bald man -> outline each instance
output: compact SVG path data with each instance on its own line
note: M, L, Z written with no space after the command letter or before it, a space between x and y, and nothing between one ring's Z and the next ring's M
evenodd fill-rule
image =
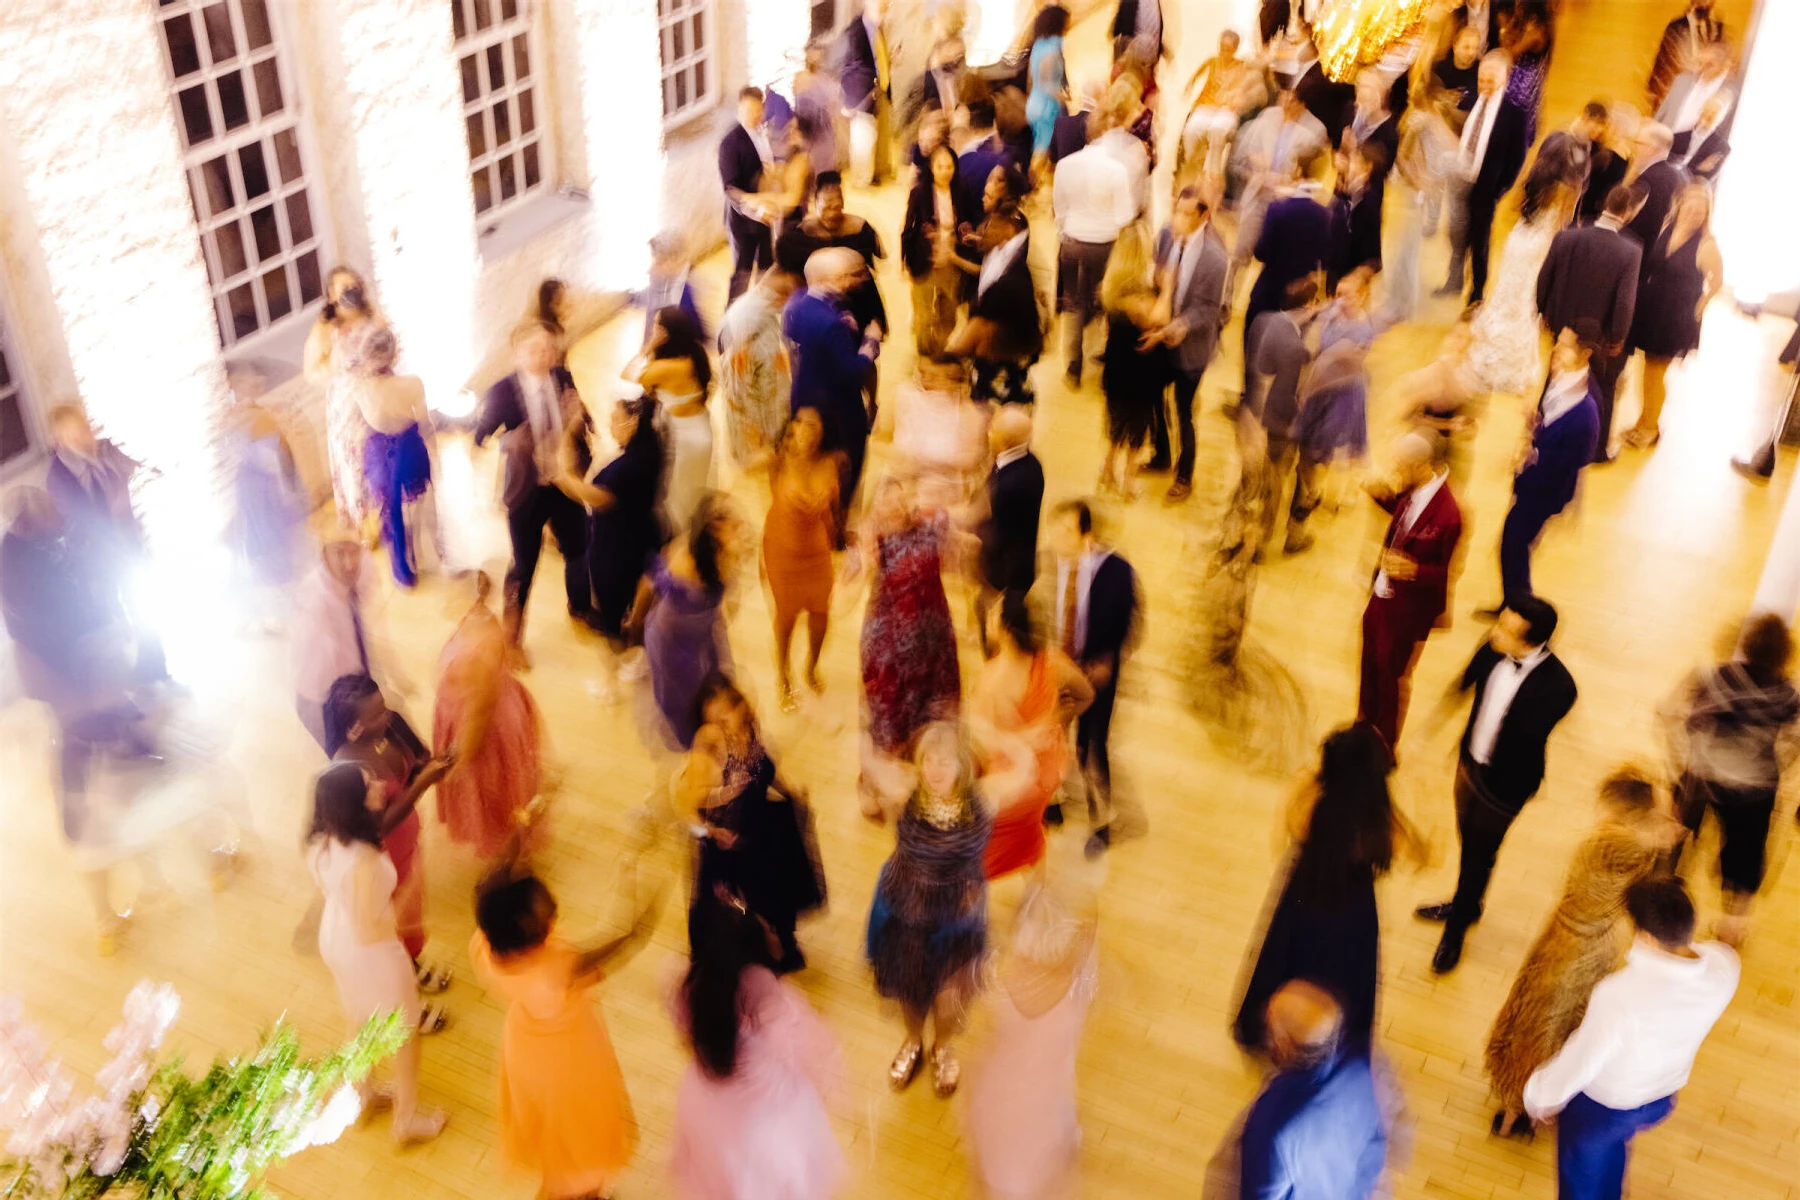
M1430 632L1446 622L1450 583L1462 531L1461 511L1448 485L1449 440L1435 430L1410 431L1395 444L1390 478L1365 485L1375 502L1391 516L1363 619L1358 719L1372 724L1394 751L1397 747L1408 698L1410 673Z
M791 409L812 408L820 414L825 432L825 448L844 453L846 466L839 497L846 507L850 504L861 476L871 421L864 390L871 383L882 334L874 322L859 331L844 299L863 277L866 265L855 249L831 247L815 251L805 263L806 288L791 297L783 314L783 331L792 353Z
M1268 1001L1265 1048L1277 1070L1247 1112L1240 1138L1239 1193L1243 1200L1364 1200L1375 1192L1384 1164L1388 1137L1368 1057L1346 1054L1341 1047L1342 1013L1336 1001L1319 987L1301 980L1286 984Z

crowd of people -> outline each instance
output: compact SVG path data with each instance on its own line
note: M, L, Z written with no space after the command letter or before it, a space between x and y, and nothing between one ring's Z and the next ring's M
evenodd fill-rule
M304 856L320 896L300 934L329 968L349 1023L397 1009L425 1036L447 1028L448 967L427 957L420 804L431 791L447 836L484 862L469 961L507 1010L499 1062L501 1144L557 1200L609 1195L638 1141L627 1082L588 993L646 941L663 903L638 887L637 856L669 837L691 843L687 967L670 1014L693 1059L677 1090L672 1177L695 1200L833 1195L846 1169L828 1118L837 1042L789 976L807 967L799 923L829 895L806 786L783 773L763 735L726 626L730 597L761 577L774 623L776 706L790 714L818 695L835 594L863 587L859 799L864 817L894 828L865 927L874 991L902 1015L889 1086L960 1090L959 1034L983 1002L1000 1033L966 1089L974 1175L995 1198L1062 1195L1078 1160L1075 1061L1099 956L1094 863L1148 828L1143 808L1112 779L1109 730L1145 604L1136 571L1102 536L1097 507L1130 513L1147 476L1166 475L1171 506L1195 495L1200 384L1224 371L1226 326L1242 319L1242 373L1228 387L1237 458L1216 560L1237 570L1315 545L1309 523L1338 467L1369 465L1370 346L1426 306L1420 247L1443 229L1451 265L1435 296L1468 301L1433 362L1397 386L1405 428L1364 487L1388 518L1364 612L1355 718L1328 735L1286 818L1292 844L1263 935L1248 957L1232 1035L1273 1070L1230 1145L1242 1196L1366 1197L1378 1186L1394 1117L1380 1062L1378 881L1427 849L1389 792L1420 650L1446 619L1466 544L1459 498L1482 397L1522 396L1532 412L1498 549L1502 588L1482 612L1494 625L1442 706L1469 705L1453 788L1459 862L1455 894L1416 913L1444 927L1431 970L1457 969L1511 825L1544 784L1551 735L1578 702L1576 674L1553 650L1558 611L1533 585L1532 549L1593 467L1656 446L1668 367L1694 350L1722 268L1709 228L1712 182L1727 154L1736 65L1729 32L1699 0L1668 25L1642 104L1593 101L1567 129L1538 129L1557 22L1549 0L1441 1L1384 57L1343 80L1327 75L1302 4L1271 0L1176 92L1157 0L1118 5L1107 78L1082 82L1064 53L1071 13L1046 2L997 64L968 63L958 4L935 9L923 75L897 87L884 0L867 0L843 29L809 47L788 91L745 86L717 154L731 264L728 307L709 331L679 238L654 241L642 349L623 373L640 394L598 408L567 369L567 295L551 279L510 337L514 368L482 398L473 441L497 443L510 566L479 574L440 661L428 741L389 703L369 609L382 545L396 586L413 587L443 544L433 503L434 421L372 293L353 270L335 269L305 359L324 396L332 516L316 554L306 549L307 499L275 421L250 398L237 411L237 548L259 584L289 594L296 713L323 753ZM1618 1198L1631 1137L1666 1117L1705 1036L1730 1000L1800 707L1786 622L1760 616L1726 660L1685 682L1665 708L1675 783L1626 765L1607 778L1558 902L1495 1018L1485 1057L1501 1137L1556 1120L1561 1196ZM123 577L144 552L128 489L135 467L73 407L58 410L48 488L17 491L0 555L6 629L61 732L57 792L70 842L91 838L84 790L96 757L155 757L155 713L177 695ZM530 866L557 783L544 755L524 631L547 528L561 557L566 610L602 661L601 703L636 691L657 780L619 877L620 932L588 946L558 936L556 899ZM1051 504L1031 435L1045 369L1079 391L1097 358L1106 450L1095 496ZM901 326L873 271L890 244L845 187L895 179L908 190L895 244L909 289L915 367L880 413L883 348ZM390 1106L397 1142L429 1141L446 1118L420 1101L416 1037L363 1099ZM1710 811L1719 829L1724 919L1706 942L1676 867ZM1025 879L1006 952L989 947L989 884ZM1632 356L1645 356L1640 417L1614 438L1619 379ZM762 529L719 484L723 469L765 480ZM1053 224L1055 287L1037 284L1032 237ZM90 887L108 953L120 926L100 872ZM1051 836L1085 810L1085 840Z

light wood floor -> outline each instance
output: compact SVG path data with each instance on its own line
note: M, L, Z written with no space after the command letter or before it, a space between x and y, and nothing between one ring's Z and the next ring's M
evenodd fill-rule
M1565 616L1557 645L1581 685L1580 702L1553 742L1548 783L1511 834L1461 970L1438 980L1427 969L1436 931L1411 920L1413 904L1447 895L1454 876L1449 784L1458 724L1432 728L1426 711L1484 633L1467 612L1497 593L1494 550L1523 403L1497 396L1483 424L1466 504L1468 549L1454 628L1433 638L1416 675L1418 702L1402 746L1395 794L1439 844L1437 863L1386 882L1381 1044L1406 1090L1410 1149L1393 1163L1399 1197L1539 1198L1553 1195L1553 1147L1492 1141L1479 1056L1492 1013L1557 892L1569 853L1591 819L1594 784L1623 759L1653 757L1652 710L1685 670L1705 659L1748 603L1790 470L1768 491L1744 485L1726 465L1761 429L1774 385L1763 375L1784 330L1752 324L1715 305L1701 353L1673 376L1662 447L1589 475L1579 503L1547 532L1535 560L1540 587ZM1105 515L1148 591L1147 638L1125 675L1114 761L1149 814L1150 834L1113 852L1103 900L1102 984L1080 1060L1085 1197L1193 1197L1210 1156L1259 1081L1225 1034L1238 972L1280 849L1275 828L1296 774L1246 768L1256 749L1211 736L1193 716L1179 652L1194 617L1183 581L1212 532L1235 459L1218 405L1237 370L1235 328L1205 387L1197 500L1172 510L1151 499ZM201 786L241 793L256 827L247 871L216 896L172 836L122 875L139 900L134 928L115 959L94 957L89 916L47 792L44 720L26 705L0 714L0 988L19 995L75 1068L93 1069L124 992L141 976L174 981L186 1001L175 1042L197 1058L248 1046L259 1027L284 1012L316 1046L340 1034L334 990L322 965L288 946L311 892L296 852L317 752L293 720L283 640L208 630L191 676L223 765L202 781L184 777L160 808L178 812ZM883 1082L900 1027L873 997L859 949L866 903L892 835L855 815L858 597L844 597L827 653L825 700L792 719L774 712L768 607L753 585L739 595L731 641L786 769L812 789L833 897L830 910L801 933L813 967L798 980L844 1043L846 1071L834 1113L852 1168L844 1195L887 1199L965 1195L968 1184L958 1111L920 1086L894 1097ZM1800 942L1792 819L1782 818L1738 997L1706 1046L1672 1120L1638 1141L1630 1179L1634 1198L1800 1197ZM295 1198L528 1197L533 1185L500 1163L492 1103L499 1010L465 980L473 868L430 827L432 952L465 970L449 996L458 1024L425 1046L427 1094L452 1114L444 1139L400 1155L374 1127L295 1160L274 1181ZM571 927L593 928L609 918L622 836L655 780L628 707L603 708L589 694L597 653L561 620L556 562L544 563L528 643L537 663L529 677L569 780L544 865ZM1305 746L1354 713L1358 622L1380 524L1372 508L1354 501L1319 521L1317 549L1261 571L1250 641L1296 680L1303 705L1274 715ZM686 1059L663 1004L685 943L679 911L670 909L651 948L599 992L645 1133L621 1196L664 1197L672 1098ZM1669 2L1570 0L1545 120L1557 123L1592 93L1634 97ZM1095 389L1069 395L1047 360L1038 443L1054 501L1087 489L1097 472L1101 407ZM465 600L441 579L388 604L397 658L418 688L403 703L427 729L435 656ZM493 462L453 447L445 455L441 499L457 559L478 564L505 555L504 533L489 501ZM1438 301L1420 322L1388 333L1373 354L1375 446L1396 426L1381 385L1428 358L1453 308ZM631 313L576 348L575 366L586 396L602 402L640 324ZM1188 45L1209 44L1232 4L1185 4ZM891 190L851 201L891 235L901 200ZM1072 39L1077 63L1096 62L1099 34L1090 21ZM735 498L758 521L764 504L757 482L734 481ZM906 291L890 262L883 281L903 330ZM910 357L898 339L883 368L890 387ZM996 890L1001 924L1019 896L1015 882ZM678 876L673 850L658 857L660 876ZM1741 31L1743 3L1721 6ZM721 293L717 260L701 273Z

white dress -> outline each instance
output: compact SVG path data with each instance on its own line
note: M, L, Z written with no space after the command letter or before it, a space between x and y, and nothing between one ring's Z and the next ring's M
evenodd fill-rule
M419 1004L414 966L397 933L393 899L398 874L388 854L365 842L345 843L323 836L308 848L308 865L325 898L318 939L319 952L334 978L346 1018L356 1028L375 1015L400 1010L411 1028L418 1024ZM370 924L385 931L385 936L374 942L361 942L359 931ZM369 910L359 914L359 904Z
M714 439L711 412L704 408L692 415L677 415L672 408L699 399L700 394L660 396L665 420L666 456L663 510L670 534L677 537L684 534L701 499L714 485L713 462Z
M1488 391L1523 394L1541 378L1542 370L1539 355L1540 326L1536 299L1538 277L1554 236L1562 226L1561 209L1553 207L1540 212L1532 221L1517 223L1505 242L1496 279L1472 326L1473 338L1468 360L1477 378Z

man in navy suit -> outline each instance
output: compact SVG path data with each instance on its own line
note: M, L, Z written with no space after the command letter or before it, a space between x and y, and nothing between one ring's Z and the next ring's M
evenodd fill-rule
M1248 388L1250 333L1262 313L1280 310L1291 285L1324 269L1334 243L1330 210L1319 200L1324 188L1313 179L1297 184L1289 193L1269 205L1252 255L1263 264L1248 301L1244 321L1246 384Z
M984 212L984 194L995 168L1004 168L1009 193L1014 196L1023 194L1025 182L1018 163L995 129L995 108L992 98L983 96L970 100L966 106L971 140L959 154L954 185L958 207L970 212Z
M1644 248L1627 228L1644 201L1644 189L1638 185L1619 184L1608 196L1603 214L1592 226L1572 226L1557 232L1538 275L1537 306L1545 327L1554 333L1590 322L1597 329L1600 345L1590 366L1598 402L1599 434L1594 453L1596 462L1611 461L1609 444L1616 386L1627 356L1626 342L1633 320Z
M517 645L543 542L545 525L549 526L563 559L566 598L570 617L586 619L594 609L586 560L587 516L584 507L556 486L561 444L572 437L577 453L576 469L584 472L587 441L576 432L590 428L593 421L581 403L570 373L557 362L560 348L555 332L537 321L521 325L511 337L516 370L494 384L484 396L473 434L478 447L499 432L504 471L502 488L513 558L505 582L505 620L510 635Z
M865 269L861 255L846 247L831 247L814 252L805 265L806 288L791 298L783 315L783 331L792 351L791 407L795 411L810 407L820 413L825 433L825 448L843 452L847 463L839 503L850 505L862 472L871 419L864 398L882 339L875 323L859 331L844 299L861 279Z
M1450 584L1462 530L1461 511L1448 485L1448 439L1433 431L1414 431L1403 436L1397 444L1391 481L1367 484L1371 497L1391 518L1363 618L1358 720L1370 723L1395 750L1407 707L1409 675L1431 630L1446 624Z
M767 270L773 259L771 221L775 215L757 197L763 172L773 164L773 154L763 129L764 95L758 87L744 87L739 94L739 120L721 141L718 157L720 174L726 200L725 225L734 260L728 300L734 299L748 288L755 270Z
M1500 198L1512 187L1526 160L1528 115L1504 96L1510 61L1504 51L1493 51L1483 58L1478 78L1478 94L1463 129L1458 161L1453 167L1452 187L1459 182L1467 191L1461 209L1465 219L1452 221L1452 253L1448 277L1438 294L1449 295L1461 293L1465 256L1470 274L1470 304L1479 303L1485 295L1493 221Z
M1533 418L1531 444L1515 476L1513 500L1502 529L1499 552L1504 604L1534 594L1530 571L1532 550L1546 522L1564 509L1575 496L1582 470L1592 461L1601 434L1597 385L1589 369L1599 331L1592 322L1583 320L1577 327L1561 329L1551 353L1550 372Z
M840 42L840 83L846 108L857 122L872 124L874 133L869 184L878 184L890 173L888 144L892 95L889 48L885 32L886 0L864 0L861 14L844 28Z

